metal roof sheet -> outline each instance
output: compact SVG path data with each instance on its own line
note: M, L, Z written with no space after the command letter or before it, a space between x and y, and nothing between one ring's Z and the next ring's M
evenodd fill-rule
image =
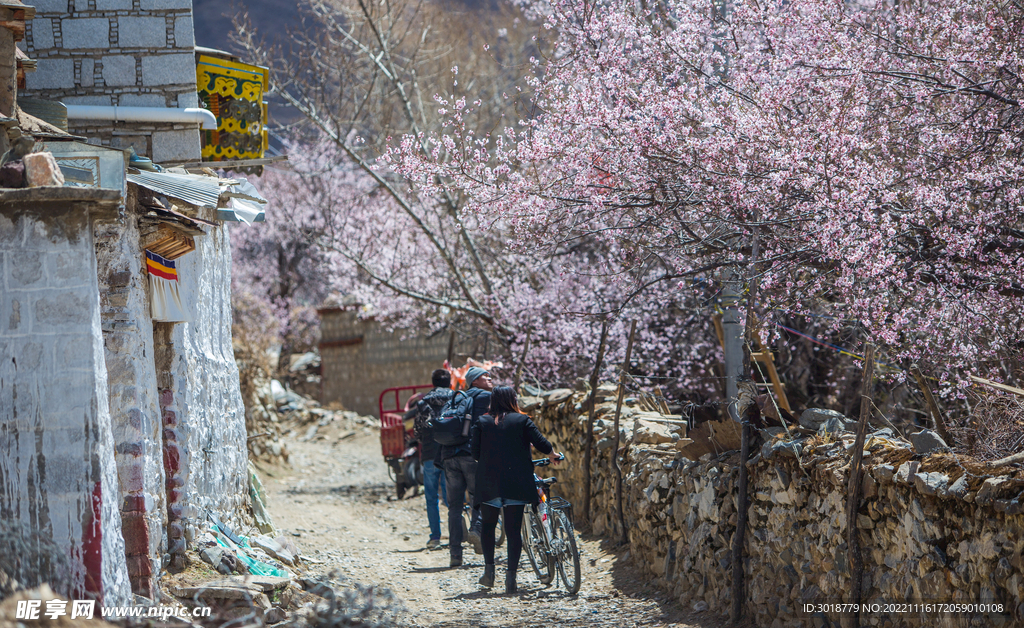
M197 175L160 172L138 171L127 174L128 181L169 197L181 200L193 206L217 209L222 189L218 178Z

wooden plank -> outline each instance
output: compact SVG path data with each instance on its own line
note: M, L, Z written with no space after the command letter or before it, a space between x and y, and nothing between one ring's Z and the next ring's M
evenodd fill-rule
M764 364L767 370L770 381L777 397L779 406L788 412L792 412L790 404L784 388L775 366L772 352L763 346L755 329L753 336L754 342L757 346L758 351L751 354L751 359L756 359Z
M636 421L647 422L653 422L657 423L672 424L687 425L690 423L686 420L678 419L658 418L642 417L637 416Z
M724 330L722 324L722 316L719 314L712 316L712 319L715 329L720 345L724 348L725 345L724 340Z
M769 377L778 399L779 406L788 412L792 412L785 390L777 371L773 360L769 358L764 363L767 369Z
M925 377L916 363L911 366L911 371L915 377L924 396L933 420L933 425L941 438L947 443L953 442L946 428L944 419L928 385Z
M671 412L668 406L667 399L664 394L660 386L656 386L654 389L654 393L655 399L659 405L659 409L662 414L670 416Z
M1024 389L1017 388L1009 385L1001 384L982 378L971 375L969 375L969 379L976 383L980 384L1017 395L1024 396Z

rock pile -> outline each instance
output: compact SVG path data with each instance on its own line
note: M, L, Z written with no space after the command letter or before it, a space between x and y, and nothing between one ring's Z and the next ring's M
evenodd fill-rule
M329 426L343 435L353 435L356 430L379 429L379 421L373 417L363 416L351 411L322 407L317 401L285 387L276 379L256 387L253 397L247 405L247 423L250 457L263 462L287 463L289 454L284 436L290 432L300 432L299 437L306 440L325 437Z
M994 470L953 455L930 435L915 435L913 445L887 429L871 429L864 446L864 500L857 519L864 562L863 603L949 603L997 605L945 616L934 609L861 614L862 626L933 626L941 616L958 625L1010 626L1024 623L1024 475L1013 469ZM806 411L789 436L780 428L761 431L762 445L749 463L750 479L746 559L747 613L759 626L839 626L840 612L806 613L803 605L849 602L850 578L846 540L846 492L855 423L833 411ZM642 411L635 400L626 399L620 420L624 505L632 555L685 606L727 614L731 603L731 545L737 522L736 489L739 457L731 443L729 422L710 422L692 430L676 417ZM551 471L560 478L554 490L575 504L578 524L583 490L583 451L586 435L585 392L552 391L525 401L542 432L571 457L573 463ZM590 531L616 536L615 476L611 463L616 386L607 384L597 390Z

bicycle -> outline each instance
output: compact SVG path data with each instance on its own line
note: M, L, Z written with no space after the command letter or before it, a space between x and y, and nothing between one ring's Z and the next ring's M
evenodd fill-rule
M526 508L523 524L524 548L531 565L542 584L547 585L555 581L557 572L569 593L574 594L579 591L581 584L581 564L572 521L572 504L560 497L550 498L550 487L558 480L554 478L542 479L534 475L540 501L536 509ZM532 461L535 467L548 466L551 462L550 457Z

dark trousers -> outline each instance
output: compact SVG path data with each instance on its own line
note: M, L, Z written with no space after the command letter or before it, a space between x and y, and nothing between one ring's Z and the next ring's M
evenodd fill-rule
M508 558L507 568L509 572L516 572L523 546L521 533L525 507L524 505L511 505L504 507L504 527L507 546ZM482 522L481 542L482 541L485 564L494 565L496 526L501 509L483 503L480 507Z
M469 494L469 504L473 502L477 466L477 462L469 455L460 455L444 460L445 481L447 490L448 502L449 547L451 556L461 558L463 537L462 522L462 516L467 490ZM471 528L478 525L479 515L479 509L473 509Z

